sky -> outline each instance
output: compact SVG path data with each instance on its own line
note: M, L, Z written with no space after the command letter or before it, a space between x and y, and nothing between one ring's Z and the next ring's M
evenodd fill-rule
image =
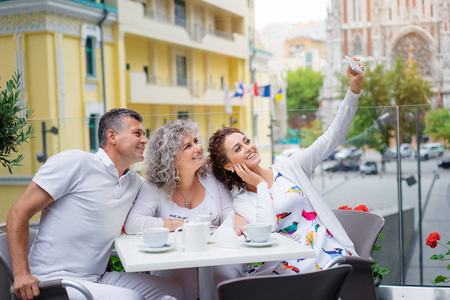
M255 25L256 29L260 29L272 23L279 22L287 22L292 24L301 23L306 23L313 21L325 20L327 15L327 3L331 0L255 0L254 4L255 14Z

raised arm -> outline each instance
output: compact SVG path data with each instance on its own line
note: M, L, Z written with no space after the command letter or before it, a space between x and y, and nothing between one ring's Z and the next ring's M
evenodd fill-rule
M363 79L364 75L353 72L349 66L347 72L350 84L349 88L344 99L341 103L337 114L333 121L325 133L320 136L312 145L304 150L295 153L287 159L278 163L276 169L282 170L286 167L299 164L306 174L310 175L316 166L321 162L335 149L344 142L352 121L355 115L357 108L357 104L363 84ZM364 65L360 64L361 68L364 69Z
M19 299L32 299L39 295L39 291L38 284L39 280L31 275L29 266L28 257L29 221L33 215L42 210L53 202L53 198L48 193L35 183L31 182L22 195L10 210L7 216L7 229L8 241L13 269L14 281L13 287L16 294Z

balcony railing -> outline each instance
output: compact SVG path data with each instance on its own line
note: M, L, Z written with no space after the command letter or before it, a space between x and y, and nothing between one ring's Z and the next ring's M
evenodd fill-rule
M210 89L220 91L224 91L224 85L219 82L206 82L198 80L190 80L185 78L179 77L166 77L153 75L147 76L147 83L151 85L155 85L177 87L186 87L189 91L192 96L197 97L202 97L207 90Z
M169 24L173 24L182 27L186 29L191 39L200 42L206 34L209 34L221 38L229 40L233 40L233 34L212 28L207 28L199 23L187 21L186 19L168 15L159 11L151 9L146 9L145 13L146 17L148 17L156 21Z

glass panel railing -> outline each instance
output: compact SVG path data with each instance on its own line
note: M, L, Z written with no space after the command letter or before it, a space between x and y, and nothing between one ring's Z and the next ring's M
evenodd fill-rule
M333 209L346 205L353 208L365 204L369 210L385 217L386 224L383 230L384 238L378 240L377 245L381 245L381 251L374 251L374 257L380 267L385 267L390 271L383 279L382 284L397 284L433 286L430 282L438 275L447 275L448 271L444 262L430 260L430 255L442 253L442 249L425 246L425 240L431 232L440 232L443 244L449 240L448 223L450 216L450 202L448 192L450 180L449 170L439 166L439 161L447 161L450 168L450 151L436 146L445 146L444 141L429 132L433 122L423 121L431 108L425 106L411 107L358 108L352 127L344 143L315 169L311 179L317 191ZM70 149L81 149L87 151L96 151L93 138L98 122L91 114L91 118L33 119L28 123L35 128L35 134L21 150L24 155L23 166L13 168L14 176L9 175L6 168L0 169L0 176L3 186L14 188L14 182L29 181L45 159L59 152ZM273 153L274 160L283 159L299 149L309 146L328 126L336 113L335 109L331 109L287 111L287 119L278 118L272 122L272 138L267 136L269 128L260 126L256 140L261 151ZM210 136L217 129L245 119L246 111L231 116L226 113L192 113L187 110L187 116L199 124L200 136L205 149ZM144 115L143 126L149 134L166 122L176 119L178 114ZM266 122L270 112L258 109L260 122ZM273 138L273 147L267 147ZM416 152L419 147L421 160ZM199 82L198 90L204 87ZM135 168L140 169L138 163Z
M317 168L312 177L313 184L331 207L336 208L345 205L353 207L363 204L371 211L382 215L387 220L383 232L385 237L378 240L377 245L381 245L381 251L374 251L374 257L381 267L389 268L389 272L383 279L382 284L433 285L429 282L439 275L448 273L447 264L429 259L432 254L438 252L425 245L425 240L429 234L436 231L446 236L447 221L450 216L450 204L445 201L449 189L450 175L444 167L447 161L450 167L450 152L442 148L445 140L425 135L430 131L425 124L424 117L431 108L427 106L406 106L402 107L359 108L352 126L366 125L364 130L351 129L346 141ZM285 136L276 137L275 160L288 156L297 149L306 147L320 135L327 126L323 120L329 120L334 113L330 111L288 111L288 125ZM372 120L361 121L372 116ZM420 149L420 160L416 149ZM429 148L424 143L435 146ZM447 235L443 242L449 241Z

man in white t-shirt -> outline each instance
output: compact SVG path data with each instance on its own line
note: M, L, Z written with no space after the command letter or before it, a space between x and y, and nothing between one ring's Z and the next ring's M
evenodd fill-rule
M176 282L161 277L131 273L105 272L114 239L120 235L122 225L144 181L129 165L143 160L143 154L147 140L141 123L143 118L137 113L128 109L112 109L101 117L98 131L99 149L95 154L77 150L64 151L50 158L39 170L23 194L8 213L7 222L8 239L14 274L14 290L19 299L31 299L39 295L38 281L58 278L75 280L86 286L96 299L160 299L166 294L182 300L183 292ZM27 256L27 249L29 230L28 224L30 217L42 210L37 236ZM82 295L76 290L67 288L70 299L83 299Z

